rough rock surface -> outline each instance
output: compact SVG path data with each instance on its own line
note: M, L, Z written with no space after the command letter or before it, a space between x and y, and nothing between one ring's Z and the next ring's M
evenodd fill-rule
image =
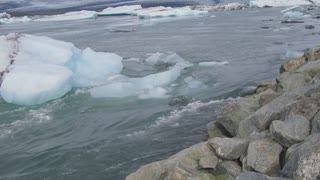
M216 122L211 122L207 124L208 133L210 140L211 138L220 137L225 137L229 135L229 133L223 128L225 127L221 127L223 126L219 124L215 121Z
M268 89L272 89L270 90L276 91L277 89L277 83L273 80L264 80L266 81L262 81L257 83L256 94L260 94L262 92L266 91Z
M242 98L238 101L227 105L225 106L223 111L219 117L218 115L217 122L220 124L233 136L237 135L237 130L240 123L243 120L253 113L260 107L259 103L258 98L257 98L253 96L249 96L251 97L246 97Z
M311 77L315 77L320 71L320 61L313 61L311 62L310 62L299 68L296 72L307 74Z
M304 57L306 57L307 61L311 61L320 60L320 47L316 47L318 48L313 48L308 50L308 51L305 52Z
M304 57L302 57L298 59L291 60L288 62L284 64L280 67L280 73L288 72L292 72L294 71L305 64L306 62L306 58Z
M280 170L280 154L282 150L282 146L270 139L261 139L263 140L259 140L251 142L248 148L247 159L247 166L252 167L255 171L268 175L272 175L277 174Z
M304 117L300 115L294 115L289 117L286 121L281 121L277 120L272 122L270 129L271 134L272 136L278 143L287 148L294 144L301 142L309 136L310 128L310 122Z
M290 180L289 178L275 177L270 177L263 174L258 173L254 172L245 172L243 173L235 179L238 180Z
M280 74L278 78L277 77L277 81L279 85L283 90L284 91L289 91L299 87L305 86L306 85L310 83L312 79L309 75L302 73L292 72L294 73L286 72L281 74Z
M287 153L286 162L282 171L286 176L299 180L304 180L304 179L308 180L315 179L313 180L319 179L320 175L320 134L314 134L310 136L305 140L305 141L297 145L295 145L289 148Z
M248 140L244 139L236 138L222 138L219 137L211 139L207 142L215 149L216 154L223 159L232 160L238 159L245 151L248 145Z
M238 163L234 161L224 161L220 163L219 163L217 167L217 172L215 173L224 174L228 174L234 177L234 178L238 176L242 173L242 170Z

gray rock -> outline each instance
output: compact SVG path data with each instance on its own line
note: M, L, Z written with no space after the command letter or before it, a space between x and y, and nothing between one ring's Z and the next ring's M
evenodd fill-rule
M318 112L312 120L312 125L311 134L320 133L320 112Z
M277 90L277 83L273 80L264 80L266 81L262 81L257 83L256 94L260 94L262 92L266 91L268 89L275 91Z
M156 180L161 180L165 179L172 180L185 180L188 178L194 178L199 177L202 172L198 170L201 169L199 163L201 159L208 159L216 156L207 142L202 142L180 152L172 156L166 160L161 161L149 164L142 167L135 172L126 177L126 180Z
M238 180L290 180L289 178L277 177L270 177L263 174L258 173L254 172L245 172L243 173L235 179Z
M320 109L319 106L318 102L308 97L302 97L304 98L299 98L299 100L296 100L289 103L285 106L281 113L281 120L285 120L292 115L300 115L306 118L308 121L312 119Z
M288 72L292 72L294 71L305 64L306 62L306 61L305 57L302 57L298 59L291 60L284 64L280 67L280 73Z
M249 144L247 156L247 165L256 171L267 175L272 175L277 174L280 170L280 154L282 150L282 146L270 139L264 139L260 140L254 141Z
M229 133L225 130L223 126L219 124L215 121L216 122L211 122L207 124L208 133L210 140L211 138L220 137L225 137L229 135Z
M283 94L266 105L262 107L250 116L244 120L240 122L237 136L245 138L249 138L252 133L255 132L260 132L265 130L269 128L270 125L273 120L279 120L280 118L280 114L283 109L286 105L287 104L303 96L304 92L306 91L305 88L299 88L292 91L283 93Z
M311 81L312 79L309 75L302 73L293 72L293 73L288 72L284 72L278 76L277 80L279 87L283 89L283 91L289 91L296 88L308 85Z
M289 148L287 153L286 162L283 168L282 172L287 176L297 180L314 180L319 179L320 175L320 134L313 134L308 137L305 141L299 144L293 146Z
M207 157L204 157L199 160L199 164L201 168L206 169L215 169L219 161L219 159L215 156L211 156Z
M294 144L301 142L309 136L310 128L310 122L304 117L300 115L292 115L285 121L279 121L277 120L272 122L270 129L271 134L274 140L276 140L278 143L287 148Z
M319 60L320 58L320 47L315 48L309 49L309 50L305 52L304 57L306 57L307 61L312 61Z
M261 107L267 104L281 95L281 93L273 91L274 90L268 89L267 90L259 94L260 98L259 99L259 104Z
M272 137L272 136L269 130L264 130L266 131L258 132L254 132L250 135L249 139L252 140L259 140L267 138L271 139Z
M238 176L242 173L242 170L238 163L237 163L234 161L224 161L220 163L219 163L215 172L215 173L224 174L228 174L234 177L234 178Z
M298 69L297 70L296 72L304 73L309 75L311 77L315 77L320 71L320 61L311 61L313 62L309 62L303 66Z
M217 155L223 159L234 160L239 158L245 151L248 145L248 141L246 139L234 138L222 138L219 137L211 139L207 142L215 149Z
M240 100L236 102L229 104L225 106L223 112L218 116L217 121L220 124L234 137L237 133L238 127L240 122L242 121L257 110L259 108L260 108L259 102L257 97L253 96L250 96L246 97L240 98Z

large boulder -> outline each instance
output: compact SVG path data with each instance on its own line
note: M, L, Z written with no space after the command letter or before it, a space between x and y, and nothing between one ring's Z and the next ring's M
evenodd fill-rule
M239 176L242 172L242 170L240 166L237 162L233 161L224 161L222 162L217 165L215 173L222 174L228 174L235 178L235 177Z
M264 80L266 81L262 81L257 83L257 87L255 91L256 94L260 94L260 93L265 91L269 89L275 91L277 90L277 83L273 80Z
M281 112L287 104L303 96L304 92L305 92L305 88L298 88L292 91L283 93L282 95L268 103L268 104L262 107L250 116L244 120L240 122L237 136L243 137L245 138L249 138L252 133L255 132L260 132L265 130L269 128L270 125L273 120L279 120L280 118Z
M236 102L229 104L225 106L223 112L218 116L217 121L220 124L234 137L237 133L238 127L241 121L242 121L257 110L260 107L258 98L255 96L250 96L246 97L240 98L240 100Z
M320 61L311 61L313 62L309 62L303 66L298 69L297 70L296 72L304 73L309 75L311 77L315 77L319 72L320 74Z
M292 178L296 180L315 180L320 178L320 134L313 134L308 137L305 141L299 144L293 146L288 149L286 156L286 162L283 168L282 172L287 176Z
M286 119L288 120L282 121L277 120L272 122L270 129L271 134L273 138L274 139L283 146L288 148L289 147L294 144L301 142L309 136L310 128L310 122L304 117L300 115L293 115Z
M280 67L280 73L288 72L292 72L294 71L305 64L306 62L306 58L304 57L302 57L298 59L291 60L284 64Z
M258 173L254 172L245 172L243 173L235 179L238 180L290 180L289 178L277 177L270 177L263 174Z
M305 57L307 61L311 61L320 60L320 47L316 47L318 48L314 48L310 49L304 53L304 57Z
M194 178L198 177L205 176L209 178L211 175L202 172L201 169L208 169L213 168L216 163L217 158L215 158L215 155L211 148L207 142L202 142L180 152L172 156L166 160L161 161L146 165L142 167L135 172L126 177L126 180L145 180L143 179L150 180L164 180L162 179L171 180L185 180L188 178ZM204 159L208 159L205 162ZM209 162L211 160L214 162ZM201 164L198 163L201 162Z
M271 175L278 174L280 170L280 154L282 150L282 146L270 139L263 139L261 140L257 140L250 143L248 148L247 157L247 165L256 171L267 175Z
M215 149L217 155L223 159L231 160L235 160L239 158L246 150L248 145L248 141L246 139L234 138L222 138L218 137L216 138L211 139L207 142Z
M312 78L308 75L304 73L300 73L294 72L293 73L289 72L284 72L277 77L277 81L280 88L282 88L283 91L289 91L293 89L307 85L311 82Z
M274 90L268 89L267 90L259 94L260 98L259 99L259 104L261 107L267 104L281 95L281 93L273 91Z
M281 113L281 119L284 120L288 119L291 115L300 115L306 118L308 121L312 119L320 109L319 104L316 100L314 100L311 98L307 97L303 97L289 103L285 106Z
M318 112L314 117L312 120L312 125L311 134L320 133L320 112Z
M215 121L213 122L211 122L207 124L207 128L209 137L209 139L217 137L223 137L230 136L228 132L226 131L224 127Z

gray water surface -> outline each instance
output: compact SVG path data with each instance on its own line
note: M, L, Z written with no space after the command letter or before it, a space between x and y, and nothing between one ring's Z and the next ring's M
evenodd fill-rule
M194 63L193 67L185 69L178 81L182 82L184 78L191 77L205 84L208 88L187 90L185 85L172 86L171 97L167 99L154 99L142 100L135 97L125 98L93 98L84 90L75 89L62 98L38 106L24 107L9 104L0 99L0 179L51 180L55 179L76 180L82 179L91 180L101 179L120 180L144 164L163 159L187 147L206 139L206 124L214 119L225 103L233 100L228 97L236 97L246 91L258 81L266 79L273 79L278 75L280 65L286 61L285 54L291 55L296 51L302 51L320 43L319 35L310 35L319 31L319 19L306 19L304 24L280 24L280 9L272 8L227 12L219 12L200 17L141 20L131 16L97 18L97 20L85 20L69 22L50 22L0 25L0 35L15 32L46 36L73 43L80 48L91 47L94 51L114 52L125 58L123 74L133 77L143 76L160 71L144 64L144 59L151 53L160 52L165 53L170 52L178 54L187 61ZM190 97L190 102L184 106L168 106L169 102L180 94ZM196 64L204 61L229 61L228 65L207 67L201 67ZM307 24L312 24L317 27L313 30L306 30L303 26ZM132 32L114 32L114 30L128 30ZM134 57L138 61L129 61Z

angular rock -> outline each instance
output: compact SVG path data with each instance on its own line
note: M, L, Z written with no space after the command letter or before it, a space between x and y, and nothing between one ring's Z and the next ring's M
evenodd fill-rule
M248 145L248 141L246 139L234 138L222 138L218 137L216 138L211 139L207 142L215 149L217 155L223 159L231 160L235 160L239 158L245 152Z
M270 138L271 140L272 136L269 130L264 130L266 131L258 132L254 132L250 135L249 139L252 140L259 140L267 138Z
M305 64L306 62L306 61L305 57L302 57L298 59L291 60L288 62L284 64L280 67L280 73L288 72L292 72L294 71Z
M238 163L237 163L234 161L224 161L220 163L219 163L216 169L215 173L224 174L228 174L235 178L235 177L239 176L242 172L242 170Z
M268 89L267 90L259 94L259 104L261 107L267 104L281 95L281 93L273 91L274 90Z
M211 122L207 124L208 134L210 139L212 138L219 137L223 137L230 136L229 134L222 125L218 124L215 120L215 122Z
M218 116L217 121L220 124L234 137L237 133L238 127L241 121L242 121L257 110L260 106L258 100L258 98L254 96L250 96L246 97L240 98L240 100L236 102L229 104L225 106L223 112Z
M277 120L272 122L270 129L271 134L274 140L276 141L283 146L288 148L294 144L302 142L305 139L309 136L310 128L310 122L304 117L300 115L292 115L285 121L279 121Z
M299 144L293 146L288 149L287 154L286 162L283 168L282 172L287 176L294 179L299 180L314 180L319 179L320 175L320 134L313 134L308 137L305 141Z
M290 180L289 178L277 177L270 177L263 174L258 173L254 172L245 172L243 173L235 179L238 180Z
M307 60L308 61L312 61L319 60L320 58L320 47L316 47L318 48L313 48L308 50L308 51L305 52L304 56Z
M318 102L308 97L303 97L289 103L285 106L281 113L281 120L285 120L292 115L300 115L306 118L308 121L312 119L320 109L319 104Z
M303 96L303 95L306 90L305 88L299 88L289 92L286 92L266 105L262 107L253 114L244 120L240 122L237 136L245 138L249 138L252 133L255 132L260 132L265 130L269 128L270 125L273 120L279 120L280 118L280 114L285 105Z
M256 171L267 175L272 175L277 174L280 170L280 154L282 150L282 146L270 139L264 139L260 140L254 141L249 144L247 155L247 165Z
M207 157L204 157L199 160L199 164L201 168L206 169L215 169L219 161L219 159L215 156L211 156Z
M276 91L277 89L277 83L273 80L264 80L266 81L262 81L257 83L256 94L260 94L262 92L266 91L268 89L272 89L270 90Z
M314 77L318 74L320 73L320 61L312 61L310 62L309 62L303 66L296 70L298 71L295 72L299 72L302 73L307 74L311 77L313 78Z
M283 89L283 91L289 91L299 87L302 87L307 85L311 82L312 78L308 75L303 73L295 73L297 72L292 73L288 72L284 72L278 76L277 80L279 87Z
M180 152L172 156L166 160L161 161L153 163L143 166L135 172L126 177L126 180L145 180L143 179L150 180L160 180L167 179L184 180L188 178L195 178L202 173L199 169L201 168L199 164L200 159L205 158L211 158L215 156L214 152L212 150L209 146L207 142L202 142Z

